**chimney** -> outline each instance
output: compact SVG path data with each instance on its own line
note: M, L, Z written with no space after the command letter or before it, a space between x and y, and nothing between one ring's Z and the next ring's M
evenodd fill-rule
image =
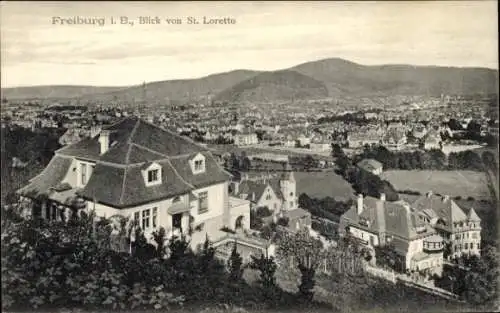
M233 195L238 195L239 193L239 187L240 183L235 181L234 183L233 181Z
M101 126L97 125L93 126L91 126L90 135L91 138L93 138L98 135L101 131Z
M101 155L105 153L109 148L109 131L105 130L102 130L100 133L99 137L100 149L100 153Z
M426 192L428 193L426 194L429 199L432 195L433 194L432 191L428 191L430 192Z
M450 199L448 195L444 195L442 199L444 203L445 202L446 202Z
M363 196L362 194L358 194L357 203L357 213L358 215L362 213L363 209Z
M385 201L386 200L386 196L385 193L380 193L380 199L381 201Z

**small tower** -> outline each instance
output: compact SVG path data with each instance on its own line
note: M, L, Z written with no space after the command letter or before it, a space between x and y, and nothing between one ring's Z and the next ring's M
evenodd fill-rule
M282 205L283 210L289 211L297 208L298 206L296 192L296 181L291 166L287 163L286 169L280 179L280 187L283 198L283 207Z

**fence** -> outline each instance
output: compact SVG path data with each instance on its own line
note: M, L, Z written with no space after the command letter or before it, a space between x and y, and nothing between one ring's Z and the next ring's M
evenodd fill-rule
M319 274L320 273L327 275L332 275L342 273L346 273L350 275L363 275L363 266L361 261L357 257L344 254L339 254L337 255L331 256L320 261L316 270ZM279 265L291 268L298 266L293 256L283 259L279 261Z
M392 271L390 271L375 267L366 264L364 267L365 272L372 275L376 277L379 277L389 281L395 284L397 280L396 274Z

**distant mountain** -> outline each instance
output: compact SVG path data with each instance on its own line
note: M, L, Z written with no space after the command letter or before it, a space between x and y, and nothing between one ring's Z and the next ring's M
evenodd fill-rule
M2 97L9 99L55 98L63 99L78 98L84 100L111 102L128 102L145 100L152 103L180 102L205 100L209 97L216 100L235 102L262 102L297 99L313 99L331 97L341 97L405 95L475 94L498 93L498 70L483 68L468 68L402 65L389 65L367 66L336 58L303 63L288 69L267 72L246 70L237 70L225 73L216 74L196 79L174 80L146 83L145 88L141 85L126 87L56 86L43 86L8 88L2 89Z
M237 84L225 90L218 94L215 100L233 102L266 102L280 100L307 99L319 99L328 97L328 91L323 82L297 72L288 70L271 72L264 72Z
M328 89L330 96L355 95L429 95L438 96L442 94L498 93L498 71L485 68L469 68L399 65L388 65L366 66L336 58L304 63L290 69L324 82Z
M108 87L86 86L74 86L55 85L51 86L42 86L22 87L2 88L1 92L2 96L8 99L44 99L48 98L53 99L63 99L76 98L88 95L92 95L116 91L129 88L130 87Z

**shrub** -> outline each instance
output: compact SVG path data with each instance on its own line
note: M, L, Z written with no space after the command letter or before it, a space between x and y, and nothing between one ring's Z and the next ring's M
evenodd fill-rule
M281 226L287 227L289 224L289 218L287 217L281 217L277 220L277 224Z
M232 251L232 252L228 261L229 275L229 280L233 282L237 282L241 280L243 273L242 265L243 263L242 258L238 252L237 251L237 245L235 241Z
M264 207L260 207L256 208L256 216L262 218L267 217L272 215L272 213L267 206L262 206Z

